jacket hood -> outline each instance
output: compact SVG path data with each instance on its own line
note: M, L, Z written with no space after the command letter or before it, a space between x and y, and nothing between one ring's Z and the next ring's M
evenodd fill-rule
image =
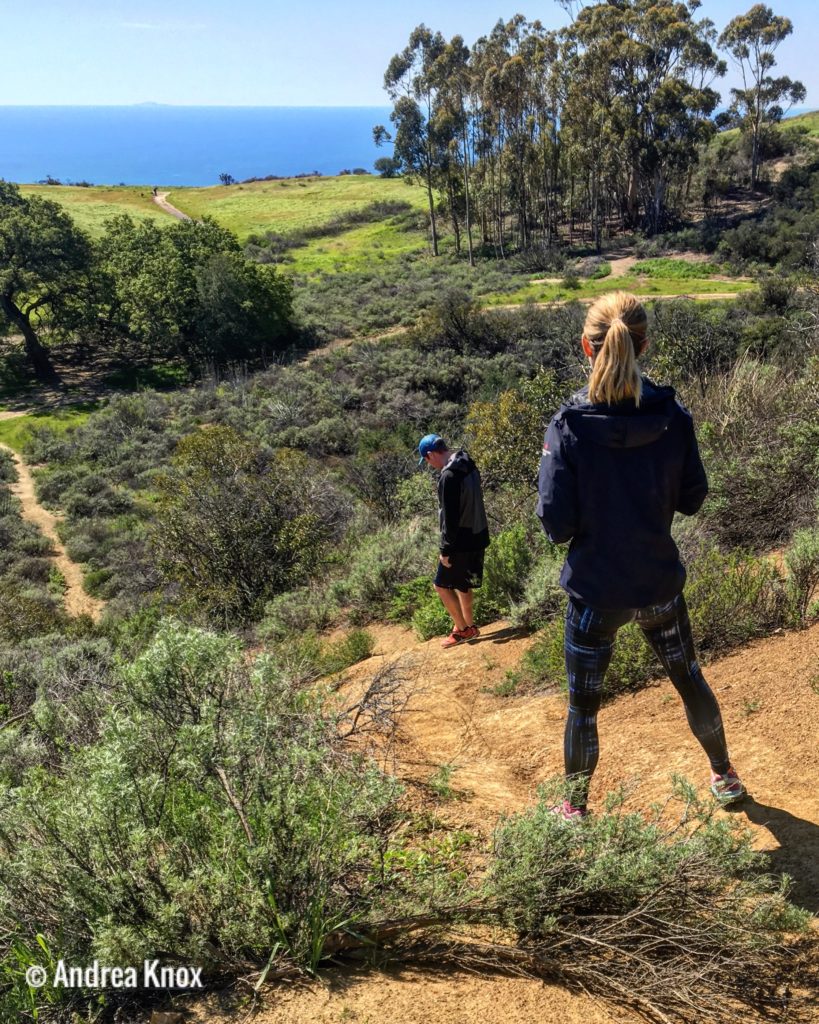
M460 448L454 455L444 469L460 474L467 475L477 467L467 452Z
M643 376L641 403L638 409L631 398L612 405L602 403L594 404L588 401L588 385L577 392L563 408L564 419L577 437L608 447L617 448L632 448L646 445L658 439L668 427L675 413L675 390L669 386L658 386Z

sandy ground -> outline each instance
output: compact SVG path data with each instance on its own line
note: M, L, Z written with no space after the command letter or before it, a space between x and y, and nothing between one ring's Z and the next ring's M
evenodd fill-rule
M86 613L98 620L105 604L85 592L82 585L83 574L80 566L69 558L55 528L60 517L41 506L36 497L34 482L30 469L17 452L1 442L0 447L9 453L14 461L18 476L18 481L9 487L21 503L23 517L35 525L50 541L54 552L52 559L65 578L66 588L64 599L66 611L74 616ZM24 413L0 413L0 418L7 419Z
M442 653L437 639L422 645L401 627L372 627L377 643L373 657L350 670L341 692L353 696L381 665L397 660L415 688L395 744L392 766L401 778L427 781L441 763L455 766L451 782L460 798L441 805L446 819L488 836L502 811L519 810L536 801L536 783L561 771L565 701L558 693L502 698L491 692L532 642L498 622L472 643ZM819 752L816 741L819 718L819 624L804 632L783 632L706 666L704 671L721 704L732 758L751 795L735 813L751 827L758 847L770 852L774 869L793 875L795 901L815 912L819 907ZM333 967L321 971L320 982L281 983L268 988L257 1024L348 1023L356 1024L597 1024L638 1020L630 1013L605 1006L589 996L513 975L394 965L386 970ZM668 794L671 772L681 773L703 788L707 785L707 761L688 730L683 710L670 682L664 681L636 694L621 697L604 708L600 715L601 761L592 786L591 808L600 807L604 793L624 783L628 786L627 808L639 809ZM230 1009L224 993L193 1003L190 1018L198 1024L240 1024L247 1011Z

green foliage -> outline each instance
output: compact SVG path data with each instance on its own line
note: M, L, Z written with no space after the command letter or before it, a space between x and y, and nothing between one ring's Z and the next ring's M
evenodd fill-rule
M264 611L264 618L256 630L260 637L281 641L298 634L319 632L329 627L339 614L339 608L324 586L311 586L294 589L279 595L268 602Z
M23 638L31 637L57 630L67 622L59 602L42 590L34 590L7 582L0 597L0 642L11 642Z
M657 804L648 816L623 811L623 794L609 794L605 813L593 815L571 827L550 809L565 793L564 779L539 784L537 805L502 818L493 836L493 859L485 889L502 922L541 963L553 965L555 956L563 960L561 975L593 990L638 993L667 1019L687 1015L694 1004L718 1021L732 1019L739 1001L749 1006L758 998L775 1000L777 987L793 968L783 945L787 935L806 931L810 916L789 903L787 882L770 873L767 857L753 849L753 834L697 799L692 785L675 778L673 814L664 815L665 806ZM694 970L683 966L679 954L684 946ZM762 990L750 993L749 976Z
M24 336L26 355L38 376L47 378L54 374L48 350L40 338L41 325L48 323L54 331L69 331L87 322L91 291L91 246L88 238L56 203L36 196L24 196L13 183L0 181L0 315Z
M788 571L787 588L796 623L802 626L806 625L819 609L813 599L819 584L819 527L797 531L785 555L785 561Z
M739 127L742 135L750 138L751 161L750 174L750 187L755 187L757 182L761 142L765 127L780 120L783 114L783 102L790 106L805 99L806 91L802 83L785 76L775 78L769 73L775 65L774 51L792 31L792 22L786 17L774 15L772 8L756 3L747 13L733 17L721 35L718 43L729 52L741 72L743 88L731 88L732 103L724 120Z
M246 260L235 236L211 219L184 221L161 229L151 222L135 222L126 213L113 219L99 245L99 266L106 284L106 299L110 306L110 321L123 327L131 343L139 346L141 357L181 357L191 370L200 371L208 361L218 364L231 360L253 359L287 345L291 328L292 295L289 283L277 276L273 268Z
M473 591L473 606L475 623L481 626L508 613L513 604L524 592L528 572L533 560L532 545L523 525L519 524L494 536L485 556L482 586ZM423 640L448 633L452 627L452 621L442 604L434 588L431 577L419 577L398 587L389 607L389 617L392 621L403 622L410 621L418 636Z
M516 692L534 689L567 689L564 650L564 618L560 614L547 623L532 646L524 654L518 669L509 671L506 677ZM638 689L662 673L662 669L645 641L639 628L632 622L619 629L612 658L604 681L603 692L605 699L620 693Z
M741 266L772 266L783 272L808 271L812 268L815 257L813 242L819 228L819 164L815 158L804 164L787 169L773 188L774 202L761 217L742 221L737 227L724 231L719 240L718 255Z
M532 543L526 529L521 523L492 536L490 547L486 550L482 585L475 593L474 605L475 619L478 624L483 624L507 614L515 601L522 597L527 577L533 561Z
M71 962L137 963L156 955L220 970L252 959L315 967L327 934L347 921L365 916L373 886L383 886L378 856L400 787L370 764L339 746L335 716L320 694L297 691L263 657L249 667L236 640L165 621L146 652L120 671L115 700L106 703L97 742L70 749L59 775L41 766L5 797L1 839L17 852L0 863L2 932L33 949L39 932L52 952ZM21 963L4 956L3 998L12 985L19 992Z
M691 620L693 637L698 650L720 655L756 637L767 635L787 623L787 603L782 575L771 562L741 550L722 553L716 546L705 544L688 559L688 578L685 592Z
M714 263L667 258L655 258L638 261L634 265L631 271L635 274L652 278L666 278L677 279L700 278L722 272L720 267Z
M527 629L537 629L543 627L550 620L560 613L565 603L566 594L558 582L564 559L564 550L553 545L542 535L536 548L540 548L533 553L533 565L525 580L522 593L519 600L513 602L510 611L510 619L514 625Z
M352 622L362 624L384 618L389 614L392 602L401 585L417 578L424 568L429 568L431 578L437 545L434 531L424 528L416 521L407 525L381 530L363 537L352 553L343 577L332 584L331 591L333 599L345 606Z
M430 592L425 600L416 607L411 620L413 628L420 639L425 641L437 636L442 636L448 634L453 626L452 620L443 605L434 589L430 579L428 586Z
M215 621L228 622L257 620L269 598L292 587L315 561L330 530L317 509L305 502L299 478L305 466L294 454L265 457L260 449L229 427L209 427L180 440L172 469L157 478L159 497L152 534L160 570L182 586L183 595L202 607Z
M819 492L819 423L816 386L819 379L819 361L815 357L804 367L782 368L747 357L739 361L726 376L715 376L694 414L700 426L699 443L708 470L710 491L701 514L709 531L724 547L752 547L756 550L787 542L794 530L814 523Z
M340 640L327 644L323 650L320 665L321 674L335 674L371 656L375 646L374 638L365 630L357 629L351 631Z
M534 489L536 484L541 447L547 422L557 410L568 389L560 383L554 371L541 369L532 379L515 388L501 392L495 400L473 402L468 409L466 424L469 440L469 449L481 469L482 478L487 488L503 484L527 485Z

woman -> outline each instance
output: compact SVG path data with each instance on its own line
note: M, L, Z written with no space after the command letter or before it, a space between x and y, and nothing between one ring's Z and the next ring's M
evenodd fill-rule
M589 383L558 410L547 428L541 461L537 513L549 538L556 543L571 542L559 582L569 595L565 625L565 656L569 687L569 709L564 738L564 760L570 795L557 810L570 821L585 816L589 782L598 760L597 714L618 628L630 621L637 622L682 698L690 727L711 762L711 791L721 804L733 803L744 795L744 788L730 762L719 706L697 663L683 590L686 574L670 531L675 510L689 516L699 511L708 489L691 418L670 387L659 387L641 375L636 360L646 348L646 311L636 298L622 291L602 296L588 310L581 345L591 364Z

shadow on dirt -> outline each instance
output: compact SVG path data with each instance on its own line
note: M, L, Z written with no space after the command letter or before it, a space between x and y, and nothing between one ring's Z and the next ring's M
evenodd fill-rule
M731 812L745 815L750 822L767 829L779 844L779 848L768 852L773 870L788 874L793 880L791 899L795 903L814 913L819 912L819 826L777 807L759 803L750 795Z

